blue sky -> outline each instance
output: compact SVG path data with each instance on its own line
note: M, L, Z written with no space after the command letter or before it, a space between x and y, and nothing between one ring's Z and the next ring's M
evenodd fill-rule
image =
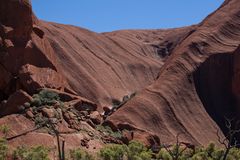
M123 29L148 29L171 28L185 26L198 23L210 13L217 9L222 4L224 0L32 0L33 9L38 18L43 20L79 26L85 28L98 32L104 32Z

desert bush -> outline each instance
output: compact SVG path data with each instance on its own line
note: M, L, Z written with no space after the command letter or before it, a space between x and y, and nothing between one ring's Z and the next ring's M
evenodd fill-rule
M152 154L152 152L145 147L141 142L135 141L131 141L128 146L128 151L127 149L128 154L127 152L128 158L130 160L151 160Z
M131 141L129 145L111 144L107 145L99 151L98 156L96 158L87 152L81 149L70 150L70 156L67 160L173 160L173 158L165 148L161 148L158 154L154 154L141 143L136 141ZM189 150L184 150L181 155L176 160L222 160L225 150L217 148L214 144L210 143L208 147L198 147L193 153L190 148ZM41 145L36 147L30 148L23 147L19 147L13 152L12 157L13 160L49 160L48 156L49 150ZM0 160L6 160L9 154L7 145L6 140L2 139L0 141ZM231 148L227 157L227 160L240 160L240 148ZM174 145L172 149L174 151Z
M7 159L8 151L7 141L4 139L0 138L0 160L6 160Z
M188 150L186 150L179 156L177 160L221 160L223 159L225 150L220 148L218 148L212 143L211 143L206 147L200 147L195 150L195 152L192 152ZM239 160L240 158L240 149L236 148L231 148L227 157L227 160ZM162 160L172 160L171 156L169 156L169 153L161 149L157 156L157 159Z
M50 150L45 147L41 146L31 147L33 148L27 148L22 146L20 147L19 147L15 150L14 151L12 156L14 160L20 160L18 159L23 160L51 160L48 157L49 151Z
M0 132L2 132L4 134L5 138L6 138L10 130L10 127L9 126L4 124L5 125L1 125L0 128Z
M46 105L50 105L50 106L54 104L58 101L60 101L60 98L58 94L52 91L45 89L43 90L41 90L38 94L34 94L33 97L33 101L31 103L32 106L39 106Z
M152 158L152 152L147 149L143 144L137 141L131 141L127 147L127 145L123 145L115 144L109 145L100 150L100 157L104 160L123 160L124 158L127 160L151 160Z
M156 156L157 159L160 160L172 160L172 159L169 153L166 151L162 149L161 149L157 155Z
M127 153L127 147L126 145L112 144L111 145L107 145L107 146L100 150L100 157L104 160L122 160L123 158Z
M74 150L70 150L70 156L71 160L94 160L94 157L87 152L81 149L78 149Z
M110 136L116 138L122 138L122 132L120 131L113 131L109 126L97 125L96 128L97 130L103 133L108 136Z

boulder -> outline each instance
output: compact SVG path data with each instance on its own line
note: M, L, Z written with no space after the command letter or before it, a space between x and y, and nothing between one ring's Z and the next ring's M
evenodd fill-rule
M96 124L100 124L102 122L102 118L99 112L97 111L95 111L91 113L90 116L91 121Z
M48 118L54 118L56 114L56 110L52 108L50 108L44 107L42 110L43 117L44 116Z
M24 106L24 103L29 102L33 101L32 100L32 97L26 93L26 92L22 90L18 90L9 97L6 104L1 109L0 115L3 116L12 114L17 113L21 111L22 111L23 108L20 106Z
M26 113L26 117L31 119L34 118L34 115L32 111L30 110L29 109Z
M54 70L49 67L45 68L40 68L36 66L28 64L26 64L20 69L19 73L19 80L20 82L26 90L30 93L35 93L40 89L45 88L49 88L60 89L64 87L62 86L65 86L64 78Z

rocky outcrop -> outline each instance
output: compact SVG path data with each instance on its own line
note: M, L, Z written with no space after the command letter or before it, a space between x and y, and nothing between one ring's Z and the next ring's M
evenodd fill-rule
M124 123L149 132L152 132L158 135L162 141L173 141L177 133L182 133L182 141L190 141L197 144L206 144L212 140L217 141L216 136L217 126L213 120L222 120L224 115L230 112L229 108L233 105L231 88L233 70L232 59L234 51L238 48L240 41L239 33L240 29L239 8L240 2L236 0L231 0L225 2L218 10L206 18L197 28L197 29L176 47L171 55L161 69L159 74L159 78L151 85L140 92L123 107L112 115L108 120L120 128Z
M174 47L195 28L194 26L190 27L171 30L158 30L126 31L120 31L109 33L98 34L81 28L52 23L41 22L40 24L45 32L45 36L50 42L60 65L60 69L63 73L72 89L78 94L102 105L112 105L112 99L116 99L121 101L124 96L131 94L142 89L146 86L151 84L157 77L160 69L164 62L171 53Z
M0 106L0 115L1 117L6 115L15 114L23 111L24 109L23 107L25 103L28 103L32 101L32 97L25 92L21 90L19 90L17 91L9 97L7 101L2 101L1 105Z

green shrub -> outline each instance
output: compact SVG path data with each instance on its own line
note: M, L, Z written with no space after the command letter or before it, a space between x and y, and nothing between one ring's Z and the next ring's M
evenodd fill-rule
M50 106L55 104L58 101L60 101L60 98L58 94L52 91L45 89L41 91L37 94L34 94L33 97L33 101L31 103L32 106L37 106L50 105Z
M107 146L100 150L100 157L104 160L122 160L125 154L126 156L127 152L127 147L126 145L110 144L112 145L107 145Z
M49 119L45 117L41 117L40 115L37 115L34 120L36 127L41 127L50 125L49 124L48 125Z
M160 160L172 160L172 159L169 153L166 151L162 149L161 149L157 155L156 156L157 159Z
M133 160L146 160L151 159L150 157L152 156L152 152L146 148L143 144L137 141L131 141L128 146L128 159Z
M7 143L5 139L0 138L0 160L6 160L7 158L8 152L8 148Z
M108 136L110 136L116 138L121 138L122 136L122 132L121 131L117 131L115 132L108 126L97 125L96 128L97 130L103 133Z
M13 159L16 160L20 159L23 160L51 160L48 158L49 150L45 147L41 146L37 146L29 149L25 147L21 146L23 147L18 147L15 151L14 149L13 155Z
M150 151L142 151L139 156L140 159L143 160L151 160L152 156L152 152Z
M6 138L10 130L10 127L9 126L4 124L5 125L1 125L0 127L0 131L4 134L5 138Z
M70 150L70 156L72 160L94 160L94 157L85 151L81 149L78 149L74 150Z

